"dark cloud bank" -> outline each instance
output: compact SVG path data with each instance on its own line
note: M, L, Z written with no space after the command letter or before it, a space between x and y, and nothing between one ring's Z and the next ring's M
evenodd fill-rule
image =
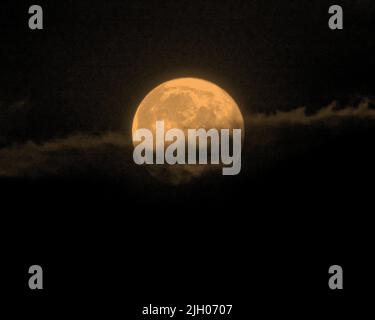
M144 169L136 166L132 159L132 149L129 135L117 132L110 132L96 135L88 134L74 134L67 137L39 143L29 141L25 143L9 144L5 135L1 138L4 146L0 149L0 177L20 177L25 178L87 176L122 179L136 179L141 175L147 176ZM249 115L247 120L242 174L250 174L259 170L264 170L278 161L311 149L325 141L366 129L369 135L374 126L375 112L369 99L362 99L358 104L349 106L340 107L334 102L313 114L307 114L304 107L297 108L290 111L267 114L260 113ZM15 121L15 116L21 109L21 119L17 122L22 122L22 102L14 105L5 112L3 107L0 123L3 127L10 121ZM8 124L7 132L11 131Z

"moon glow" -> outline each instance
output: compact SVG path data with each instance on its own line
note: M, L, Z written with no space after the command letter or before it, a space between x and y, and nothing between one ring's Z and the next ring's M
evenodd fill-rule
M214 128L218 130L223 129L239 129L244 130L244 121L240 110L237 104L231 96L220 87L206 80L195 78L179 78L162 83L147 94L138 107L133 120L132 129L132 135L139 129L145 128L150 130L155 136L156 126L156 121L164 121L165 131L174 128L182 129L186 134L188 129L198 129L202 128L207 130ZM173 184L177 184L190 181L193 177L198 177L205 173L212 171L213 165L148 165L150 173L160 180L164 180ZM136 144L133 139L133 144Z

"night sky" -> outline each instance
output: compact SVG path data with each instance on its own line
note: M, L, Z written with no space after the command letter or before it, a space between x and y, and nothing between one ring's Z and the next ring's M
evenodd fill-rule
M356 273L356 260L366 263L371 233L368 229L374 174L373 136L375 132L374 37L375 2L370 0L324 1L317 0L261 1L66 1L36 1L44 10L44 30L31 31L28 27L28 7L35 2L2 1L0 15L0 193L4 206L11 208L4 216L10 233L4 235L6 243L13 243L7 250L17 272L34 260L40 260L50 268L50 288L57 282L64 294L70 291L63 284L70 279L77 280L82 291L94 287L90 279L96 275L91 266L96 265L109 274L109 282L102 282L100 288L119 299L117 286L126 286L125 269L138 280L130 283L136 303L154 298L187 297L204 281L198 295L244 299L237 291L238 283L256 286L261 294L268 292L261 283L277 284L279 296L287 289L301 289L299 282L304 270L312 275L312 291L326 293L326 269L329 264L340 263ZM163 81L186 76L205 78L224 88L238 103L245 119L246 133L241 175L231 177L208 177L184 186L170 186L156 181L142 168L133 164L130 137L131 122L137 107L147 93ZM344 11L344 30L333 31L328 28L328 7L333 4L341 4ZM256 275L273 274L274 264L284 277L270 278ZM362 288L351 277L347 286L358 292ZM79 273L68 272L71 259L75 261ZM26 245L31 238L40 246L32 251ZM166 282L172 290L161 293L157 290ZM160 252L169 252L172 262L160 258ZM180 287L169 277L182 275ZM40 303L56 301L47 294ZM185 260L186 252L194 252L195 256ZM228 255L224 261L220 259L224 250ZM51 288L53 298L60 291Z
M6 135L18 140L48 140L74 132L98 132L110 130L128 130L135 109L147 92L162 81L183 75L200 76L219 84L234 96L244 113L294 109L303 105L315 110L337 99L374 95L369 76L375 71L372 56L374 48L373 32L370 27L374 14L374 2L364 1L341 1L345 12L344 31L334 32L328 28L328 9L330 1L225 1L219 5L212 1L202 1L192 6L189 1L151 1L146 3L135 1L53 1L40 2L44 10L44 30L31 32L28 28L28 6L12 2L2 5L2 38L0 95L3 104L7 105L25 100L29 109L16 120L14 125L7 123Z

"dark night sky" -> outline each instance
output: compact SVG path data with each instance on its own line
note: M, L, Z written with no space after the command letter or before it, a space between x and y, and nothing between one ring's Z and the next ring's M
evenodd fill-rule
M1 21L2 34L0 97L3 104L8 105L25 99L28 106L13 124L7 122L7 135L16 140L45 140L75 132L95 132L123 129L128 130L136 106L150 89L164 80L185 75L203 77L221 85L235 97L244 113L289 110L305 104L311 110L316 110L336 99L374 95L370 77L375 70L373 55L375 43L370 25L374 20L374 3L370 1L339 1L344 8L344 30L335 32L328 29L328 8L332 1L301 1L294 1L214 1L202 1L193 5L190 1L38 1L44 10L44 31L30 31L27 25L29 3L22 5L11 1L3 5Z
M116 1L39 0L34 2L0 1L0 193L4 250L9 251L3 260L12 272L2 272L12 289L27 288L21 279L17 288L12 284L31 264L40 263L47 268L47 290L25 307L17 297L12 311L32 310L38 318L45 312L48 319L57 312L68 312L74 302L83 315L103 309L103 319L113 312L129 315L124 296L130 295L129 301L190 301L226 301L240 301L246 319L257 308L264 314L273 311L279 316L289 308L304 308L301 312L293 311L297 318L308 312L321 318L321 304L331 307L332 318L337 317L338 299L321 302L320 296L327 288L327 265L345 264L345 290L362 299L360 286L371 288L362 272L372 269L373 202L374 162L373 144L375 111L374 62L374 39L375 0L268 0L220 1L194 0ZM247 123L241 174L233 177L209 176L179 187L162 184L133 162L129 133L133 115L139 103L150 90L165 80L183 76L201 77L216 83L228 91L239 104ZM44 8L44 31L31 31L28 27L28 6L36 3ZM335 3L344 8L344 31L331 31L328 27L328 7ZM354 308L356 317L364 301L359 309L349 301L345 306Z

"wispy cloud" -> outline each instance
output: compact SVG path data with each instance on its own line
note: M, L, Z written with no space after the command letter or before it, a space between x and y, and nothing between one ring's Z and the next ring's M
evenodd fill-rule
M102 135L76 134L60 139L38 143L31 141L26 143L7 146L0 150L0 176L13 177L34 177L57 176L85 173L101 174L105 176L134 176L136 168L132 158L132 148L130 136L116 132L109 132ZM270 159L276 158L280 155L274 153L279 151L292 149L291 144L299 144L303 141L311 141L311 136L315 131L318 135L321 125L327 126L333 130L346 128L351 119L356 123L349 130L354 130L363 123L375 123L375 110L371 108L371 100L365 99L356 105L338 108L336 101L312 114L307 114L304 107L298 108L284 112L280 111L270 114L253 114L247 119L246 130L245 150L247 154L251 154L252 159L260 159L264 161L265 154ZM298 136L298 141L290 138L296 134L284 135L283 131L299 127ZM257 158L257 153L263 153Z
M337 108L337 102L332 102L329 106L324 107L314 114L306 114L306 107L301 107L288 111L279 111L269 114L260 113L251 115L248 119L248 125L253 126L279 126L302 125L308 125L320 123L334 124L347 119L356 119L371 120L375 119L375 109L370 108L370 99L365 99L356 106L349 106L342 108Z
M65 170L68 173L82 169L86 166L91 167L104 162L116 154L112 149L121 150L126 149L129 145L129 138L122 134L110 132L102 135L89 135L79 134L70 136L66 138L38 144L32 141L22 144L0 149L0 176L34 176L53 175L61 173Z

